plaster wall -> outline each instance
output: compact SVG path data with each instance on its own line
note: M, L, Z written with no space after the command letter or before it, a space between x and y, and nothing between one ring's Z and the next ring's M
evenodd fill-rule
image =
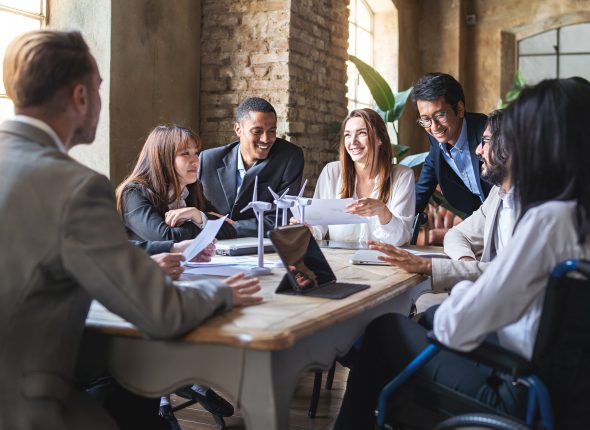
M505 62L514 62L516 58L510 58L510 51L502 50L502 32L514 35L514 41L533 34L564 25L582 22L590 22L590 0L529 0L525 2L507 2L500 0L474 0L473 5L477 19L477 23L473 30L474 45L477 49L472 53L472 59L469 71L472 77L473 85L469 92L475 96L471 102L474 110L483 112L487 112L495 108L499 99L509 87L513 77L514 65L505 68L505 73L509 76L503 76L502 67ZM512 55L516 56L516 51L512 50Z
M110 170L112 182L116 185L128 174L150 130L158 124L174 123L198 131L199 117L200 61L200 25L201 9L199 0L174 0L174 8L167 0L135 0L131 2L112 1L112 45L110 123Z
M95 140L92 145L79 145L73 148L69 153L74 158L95 170L108 176L110 172L109 144L110 124L109 116L110 92L111 36L110 32L111 4L110 0L80 0L76 1L68 0L50 0L48 4L48 11L47 28L68 31L77 30L81 32L89 46L96 60L103 79L100 92L103 107L101 112Z

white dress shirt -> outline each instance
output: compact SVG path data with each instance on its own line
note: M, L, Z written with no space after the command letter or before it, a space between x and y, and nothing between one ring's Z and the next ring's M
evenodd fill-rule
M48 134L54 141L57 147L62 153L68 153L56 132L45 122L36 118L26 115L19 114L14 116L12 120L24 123L33 126L42 130Z
M590 259L590 237L583 244L579 244L575 218L575 202L551 201L529 210L520 221L511 239L506 243L505 248L489 265L486 270L476 282L462 281L454 287L449 297L439 306L434 319L434 332L438 340L454 349L468 351L477 347L488 334L496 332L501 345L529 359L532 355L539 322L546 285L551 271L559 263L567 259Z
M498 255L511 238L516 220L516 212L514 196L514 189L512 186L508 192L503 192L501 188L498 192L498 194L502 202L498 210L497 226L494 232L494 239L495 255Z
M394 245L400 245L410 241L412 224L415 214L415 184L413 170L401 165L394 165L391 176L392 180L391 194L387 206L393 215L391 220L388 224L382 225L377 216L368 217L368 222L360 224L317 226L313 227L314 237L318 240L323 239L328 232L331 240L365 242L369 240L380 241ZM314 198L327 199L339 199L342 181L341 176L340 162L336 161L326 164L320 175L314 193ZM378 199L379 189L377 185L371 193L370 198ZM375 184L379 183L378 176L375 180ZM358 199L355 191L353 198Z
M445 161L463 182L470 191L479 197L482 202L485 200L481 193L475 173L472 160L476 155L471 153L467 136L467 120L463 119L461 132L456 144L447 152L446 143L439 143L439 147Z
M241 149L238 145L237 162L236 185L236 196L238 196L240 191L243 180L246 174L246 170L241 153Z

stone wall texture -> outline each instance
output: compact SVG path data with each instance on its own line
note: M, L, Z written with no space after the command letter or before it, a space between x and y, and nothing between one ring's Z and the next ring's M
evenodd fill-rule
M346 70L348 27L347 0L202 0L200 119L200 131L205 148L224 145L236 139L233 129L235 110L240 101L249 96L258 96L269 100L276 109L278 118L278 135L302 147L306 160L304 176L310 180L307 193L312 193L321 168L327 162L336 159L337 124L347 115Z

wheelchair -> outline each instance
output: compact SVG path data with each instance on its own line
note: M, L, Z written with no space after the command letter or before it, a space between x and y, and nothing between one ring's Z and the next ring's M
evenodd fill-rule
M438 342L431 331L427 336L429 345L399 374L381 390L375 414L377 429L435 429L440 430L464 428L518 430L590 429L590 371L586 368L590 361L590 261L580 260L567 260L556 266L552 272L547 285L533 356L530 361L494 343L485 342L473 351L463 352L450 349ZM508 415L490 406L427 379L415 373L442 350L449 351L495 369L516 384L520 384L528 389L526 415L518 417ZM404 408L395 409L395 401L389 401L394 392L399 402L401 395L405 401Z

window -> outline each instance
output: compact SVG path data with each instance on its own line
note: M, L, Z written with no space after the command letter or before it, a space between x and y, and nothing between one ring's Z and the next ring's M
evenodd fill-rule
M518 67L522 74L526 83L532 85L549 78L565 78L573 76L579 76L590 80L590 23L582 23L549 30L523 39L518 42Z
M373 56L374 32L374 14L365 0L350 0L349 29L349 47L348 52L370 65L374 67ZM355 66L349 61L347 64L348 80L347 85L348 110L350 111L357 108L372 107L372 97L368 88L360 76Z
M9 42L21 33L42 28L45 23L45 0L0 0L0 27L2 30L0 33L0 75L3 75L2 65L5 49ZM2 78L0 82L0 122L13 115L13 105L11 100L7 97Z

